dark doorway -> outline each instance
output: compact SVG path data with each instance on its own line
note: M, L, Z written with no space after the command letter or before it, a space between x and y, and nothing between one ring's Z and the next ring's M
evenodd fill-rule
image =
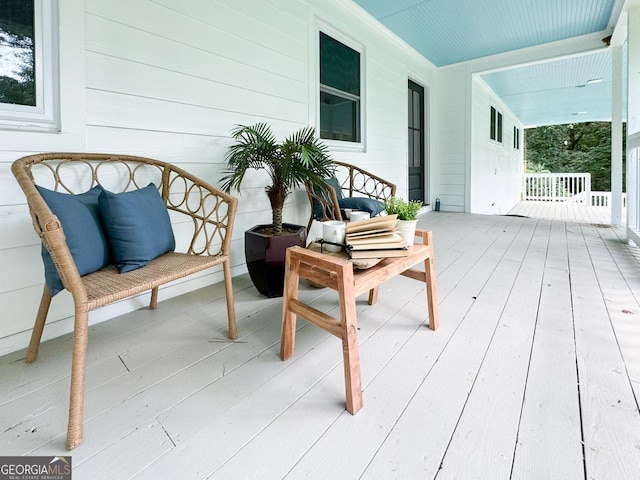
M409 79L408 84L408 176L409 200L425 201L425 119L424 88Z

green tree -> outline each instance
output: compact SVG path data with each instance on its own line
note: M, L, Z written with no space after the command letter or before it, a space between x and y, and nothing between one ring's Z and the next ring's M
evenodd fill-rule
M611 122L587 122L582 123L547 126L525 130L525 159L528 165L536 165L536 171L547 169L551 173L591 173L592 189L598 191L611 191Z
M0 10L0 45L5 53L6 57L0 56L0 65L5 65L0 71L0 103L5 103L36 106L35 92L34 63L34 34L33 30L34 16L34 6L32 1L20 0L3 0Z

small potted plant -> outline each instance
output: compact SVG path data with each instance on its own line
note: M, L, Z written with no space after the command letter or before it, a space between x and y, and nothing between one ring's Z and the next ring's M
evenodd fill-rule
M417 221L417 216L424 203L420 201L407 201L401 198L395 197L391 197L384 202L384 206L386 213L390 215L397 214L398 218L397 230L405 242L407 246L413 245Z
M272 210L272 224L257 225L245 232L245 256L250 277L260 293L269 297L282 296L284 279L284 265L286 248L295 245L304 245L307 227L283 223L283 209L285 200L292 189L308 182L315 185L334 174L335 167L327 152L327 147L316 137L314 127L305 127L289 136L282 142L277 141L268 124L259 123L252 126L239 125L231 132L235 143L229 147L226 159L228 168L223 172L222 188L229 192L232 188L239 191L246 172L251 169L267 171L271 179L271 184L265 188Z

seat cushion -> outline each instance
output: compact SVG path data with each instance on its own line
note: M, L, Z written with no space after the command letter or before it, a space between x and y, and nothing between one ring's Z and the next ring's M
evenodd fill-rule
M376 216L384 210L384 203L378 200L366 197L346 197L339 201L340 209L348 209L364 211L370 213L370 217Z
M175 249L175 239L167 209L155 185L151 183L146 187L131 191L119 193L114 193L104 190L99 198L99 205L102 218L109 242L114 263L121 274L142 267L155 258Z
M99 209L99 197L104 190L99 185L84 193L75 195L53 191L39 186L35 186L51 210L58 218L63 228L67 243L79 273L82 276L99 270L110 263L108 242L101 224ZM42 252L45 274L45 282L52 295L55 295L64 289L56 267L48 251L43 245Z

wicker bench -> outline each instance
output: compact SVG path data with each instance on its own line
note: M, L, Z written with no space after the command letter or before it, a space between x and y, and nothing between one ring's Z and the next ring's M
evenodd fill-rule
M88 312L95 309L146 291L151 291L150 309L156 309L160 285L221 264L224 275L228 319L229 337L233 339L237 337L229 257L231 237L237 204L236 199L177 167L157 160L135 156L81 153L46 153L24 157L12 163L12 171L25 194L35 229L49 253L64 288L70 292L73 298L75 310L69 418L67 436L67 448L72 449L79 445L83 436L83 412L86 354L88 337ZM143 188L153 182L172 219L170 223L192 230L192 236L183 253L171 251L151 260L147 265L122 274L113 264L92 273L81 276L68 245L61 223L44 199L36 185L52 190L72 194L83 193L99 185L110 192L127 192ZM52 295L50 289L45 285L26 357L28 363L36 359Z
M308 230L314 219L320 221L344 219L344 212L343 199L345 203L358 198L376 200L381 202L395 196L396 185L357 166L341 162L333 162L336 167L335 178L329 179L320 185L315 187L307 183L306 190L311 207L311 214L308 224Z

